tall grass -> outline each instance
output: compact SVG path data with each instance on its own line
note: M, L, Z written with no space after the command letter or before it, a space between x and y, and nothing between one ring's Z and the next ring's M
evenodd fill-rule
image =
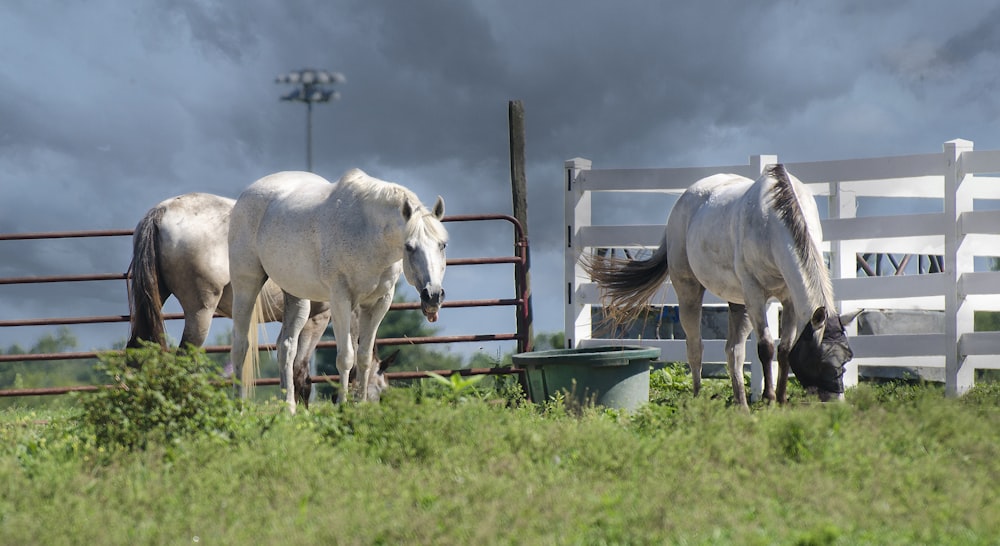
M759 406L746 415L727 404L725 382L711 383L697 400L683 392L685 377L674 367L655 377L654 402L632 415L555 401L541 406L524 405L477 385L459 395L433 382L387 391L381 404L320 405L290 417L279 403L250 405L235 415L228 434L192 434L136 449L97 442L75 413L61 413L42 425L30 412L8 411L0 428L0 541L10 544L177 544L182 543L323 544L993 544L1000 528L1000 504L995 491L1000 474L1000 390L988 384L962 399L945 399L935 387L861 385L841 404L822 405L801 399L788 407Z

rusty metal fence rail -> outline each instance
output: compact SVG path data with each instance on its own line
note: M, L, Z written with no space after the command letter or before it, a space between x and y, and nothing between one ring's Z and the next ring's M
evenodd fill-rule
M379 346L460 343L498 341L516 341L518 352L531 351L530 327L531 313L529 298L530 289L526 284L528 264L528 243L520 223L512 216L504 214L470 214L445 216L442 220L448 222L507 221L513 226L513 255L503 256L448 259L448 266L460 266L510 264L514 266L514 296L510 298L446 301L442 307L449 308L495 307L514 307L516 316L516 331L511 333L490 333L463 335L390 338L378 338ZM130 315L104 315L106 316L50 317L10 320L0 320L0 328L34 326L53 326L129 322ZM133 230L93 230L12 234L0 234L0 242L4 241L133 236ZM128 280L128 273L12 277L0 278L0 285ZM108 350L73 352L0 355L0 364L15 362L94 359ZM386 373L389 379L407 379L427 377L429 373L475 375L517 374L523 381L524 370L512 367ZM102 385L78 385L74 386L10 389L0 389L0 397L53 395L98 390ZM420 304L416 302L393 303L389 310L418 309ZM221 353L230 351L229 345L204 346L207 353ZM278 385L278 378L262 378L257 380L258 385ZM316 349L336 348L336 341L321 341ZM314 381L340 380L338 375L313 376ZM177 313L166 313L165 320L182 319L184 315ZM275 344L261 344L260 350L275 350Z

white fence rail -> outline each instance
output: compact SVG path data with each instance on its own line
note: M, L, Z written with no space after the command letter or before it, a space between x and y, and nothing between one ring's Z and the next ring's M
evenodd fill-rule
M811 188L815 195L827 198L829 214L823 225L825 250L829 255L835 294L841 313L861 309L920 309L944 311L943 333L900 335L850 335L855 356L845 376L845 385L856 385L858 365L943 367L947 393L960 395L973 385L975 368L1000 368L1000 332L973 332L973 315L976 310L1000 310L1000 271L974 271L974 257L1000 257L1000 211L975 209L976 200L1000 200L1000 151L975 151L970 140L946 141L940 153L864 159L794 163L785 163L788 170ZM565 194L566 240L565 268L566 292L565 328L568 347L622 343L661 347L663 360L686 362L684 340L638 339L593 339L591 306L600 304L600 292L580 267L579 256L596 248L656 248L666 223L643 225L594 225L592 198L596 192L653 192L679 194L696 180L722 171L756 178L766 165L778 162L778 156L752 156L749 164L701 168L592 170L590 160L576 158L566 162ZM856 253L943 255L944 273L882 277L858 277ZM943 200L943 212L857 217L857 199L868 197L893 198L931 198ZM706 340L704 362L724 362L724 340ZM754 397L760 394L762 372L754 347L748 347ZM667 282L651 303L658 305L677 305L675 295ZM775 303L769 313L772 331L777 331ZM724 303L708 294L704 303Z

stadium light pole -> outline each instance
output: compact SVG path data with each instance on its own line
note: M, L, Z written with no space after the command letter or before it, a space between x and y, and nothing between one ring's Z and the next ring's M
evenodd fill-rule
M308 69L302 69L280 75L275 79L276 83L292 84L298 86L292 91L280 98L284 101L291 101L304 102L307 107L306 142L307 170L312 173L312 103L325 103L339 98L339 93L327 86L346 82L346 78L341 73L324 70Z

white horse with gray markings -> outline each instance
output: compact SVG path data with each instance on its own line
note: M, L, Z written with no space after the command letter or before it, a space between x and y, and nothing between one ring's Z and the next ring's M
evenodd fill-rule
M844 390L842 378L845 363L853 357L843 326L857 316L841 317L836 314L831 281L820 248L822 237L819 215L811 191L781 165L772 165L755 181L733 174L719 174L697 181L682 194L670 213L662 241L650 257L641 261L593 257L584 260L584 267L602 289L612 320L619 322L635 319L668 276L678 296L680 320L686 335L687 358L693 374L695 395L700 388L703 345L700 330L702 299L706 289L729 303L729 323L726 346L727 363L737 405L748 408L742 370L745 359L745 342L752 328L758 339L757 350L764 367L764 399L785 403L789 367L803 386L818 393L821 399L839 398ZM774 356L774 345L766 319L766 306L771 297L782 303L781 336L777 349L779 374L775 393L770 364Z

